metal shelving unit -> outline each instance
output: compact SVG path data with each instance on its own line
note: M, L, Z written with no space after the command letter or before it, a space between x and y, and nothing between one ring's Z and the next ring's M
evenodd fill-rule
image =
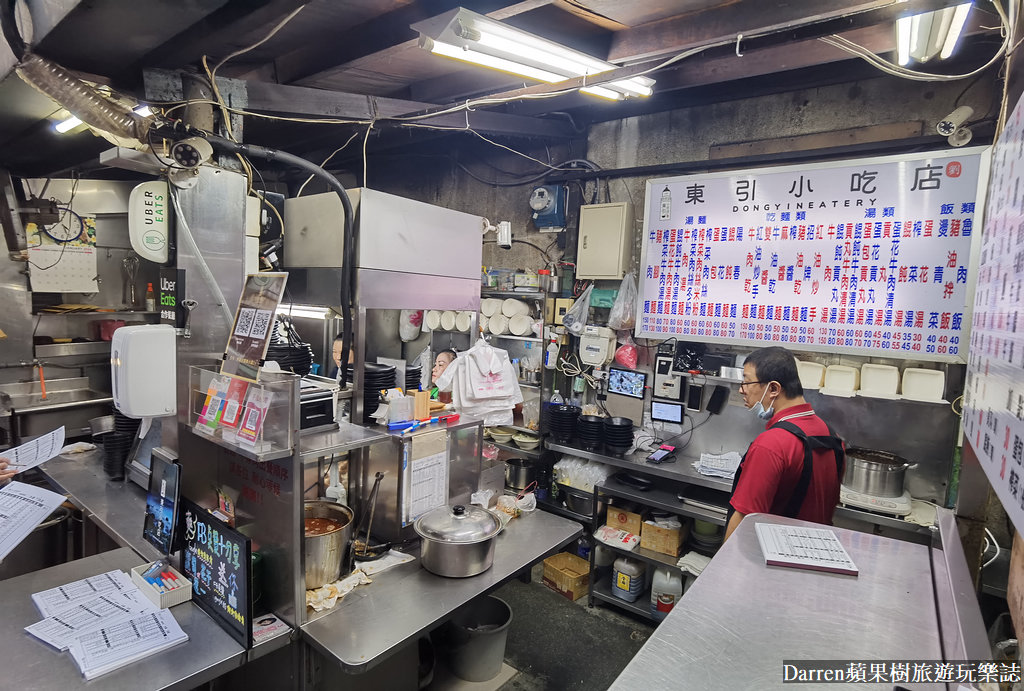
M683 487L675 488L651 487L649 490L641 491L620 482L613 478L609 479L594 488L596 492L629 500L650 507L706 521L722 526L726 524L727 511L718 512L684 504L676 495Z
M649 590L646 590L635 602L629 602L613 595L611 588L611 577L607 576L595 582L591 580L590 601L591 606L595 599L610 603L652 621L656 621L649 609Z
M505 444L496 442L492 440L486 440L490 443L500 449L514 454L520 456L530 458L540 458L544 455L542 449L533 450L523 449L512 444Z

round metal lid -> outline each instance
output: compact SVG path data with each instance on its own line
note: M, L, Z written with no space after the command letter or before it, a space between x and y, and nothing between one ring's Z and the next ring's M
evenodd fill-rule
M455 543L473 543L489 539L498 533L501 528L500 520L490 511L474 505L445 505L434 509L420 516L415 522L414 526L416 531L420 536L439 541Z

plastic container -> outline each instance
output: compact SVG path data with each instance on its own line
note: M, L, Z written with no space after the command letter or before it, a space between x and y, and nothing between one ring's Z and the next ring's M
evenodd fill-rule
M452 672L461 679L474 682L483 682L494 678L500 673L504 657L508 631L513 615L510 606L498 597L486 596L472 601L456 612L447 628L449 663Z
M912 368L906 368L903 373L902 380L902 390L904 398L919 401L942 402L945 385L945 374L939 370Z
M831 365L826 368L822 393L837 396L853 396L860 386L860 372L857 368L841 365Z
M825 367L819 363L802 361L797 360L799 378L804 389L820 389L823 384L825 376Z
M640 597L645 585L645 565L640 562L623 557L619 557L613 564L612 583L611 591L614 596L628 602L634 602Z
M896 397L900 379L900 374L898 368L893 366L867 363L861 366L860 385L860 395L883 397Z
M659 621L663 620L672 609L683 593L683 577L678 571L670 570L666 568L659 567L654 570L651 592L651 612L655 619Z

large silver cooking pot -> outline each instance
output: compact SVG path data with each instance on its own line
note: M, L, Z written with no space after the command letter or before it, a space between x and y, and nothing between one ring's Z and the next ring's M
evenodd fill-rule
M506 460L505 465L505 485L510 488L520 490L524 489L539 478L539 468L537 463L531 459L521 458L511 458Z
M491 567L494 553L495 539L502 527L500 519L489 510L474 505L445 505L427 512L414 521L414 529L421 538L421 558L424 568L437 575L448 577L469 577L483 572Z
M902 496L904 489L905 473L908 468L916 467L898 455L882 451L851 447L846 450L846 467L843 484L853 491L877 497L892 498Z
M305 567L305 584L307 589L315 589L339 579L344 558L351 538L353 519L353 513L350 508L332 501L317 500L304 502L304 518L326 518L335 520L341 525L340 529L321 535L304 537Z

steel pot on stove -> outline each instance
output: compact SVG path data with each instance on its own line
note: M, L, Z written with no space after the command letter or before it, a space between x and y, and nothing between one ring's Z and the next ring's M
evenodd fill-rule
M911 464L901 457L888 452L854 447L846 449L846 466L843 483L849 489L862 494L883 498L894 498L903 495L906 470L917 465Z

